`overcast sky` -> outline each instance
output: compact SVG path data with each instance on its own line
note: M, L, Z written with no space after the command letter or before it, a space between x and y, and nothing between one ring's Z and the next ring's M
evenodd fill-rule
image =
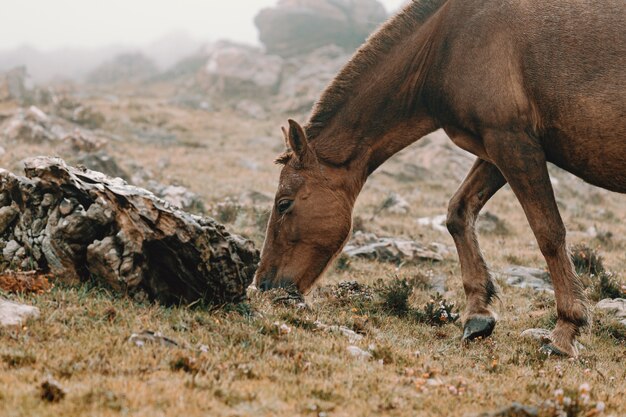
M46 50L64 47L96 47L114 44L128 44L139 45L147 43L173 32L186 32L197 39L206 40L225 38L251 43L257 41L257 33L252 21L259 9L276 4L276 0L0 0L3 18L0 27L0 49L6 49L27 45ZM380 0L389 11L394 11L406 0Z

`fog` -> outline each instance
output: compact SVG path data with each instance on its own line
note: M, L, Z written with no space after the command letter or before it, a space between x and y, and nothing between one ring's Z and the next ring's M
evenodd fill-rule
M143 45L174 33L202 41L206 41L224 38L249 43L257 43L257 33L252 20L261 8L274 5L277 0L238 0L228 1L206 0L110 0L106 1L96 0L4 0L2 9L5 18L0 26L0 51L27 46L46 51L64 48L100 48L115 45ZM406 0L380 0L390 13L395 10Z

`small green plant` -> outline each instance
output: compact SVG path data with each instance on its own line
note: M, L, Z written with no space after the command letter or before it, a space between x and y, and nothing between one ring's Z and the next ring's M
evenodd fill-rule
M459 319L459 315L455 308L454 303L449 302L443 298L440 294L438 294L426 304L422 310L417 310L414 312L415 318L418 322L425 323L434 326L441 326L450 323L454 323Z
M396 277L390 283L377 282L377 289L382 298L382 305L386 312L401 317L406 316L410 309L409 302L409 298L413 291L414 286L412 284L409 280Z

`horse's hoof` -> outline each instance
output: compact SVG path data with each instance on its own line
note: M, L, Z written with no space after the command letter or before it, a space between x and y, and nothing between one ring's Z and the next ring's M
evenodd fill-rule
M569 354L563 351L551 343L541 345L540 352L548 356L565 357L571 356Z
M496 325L496 321L494 317L488 316L476 316L468 319L464 326L464 330L462 340L465 341L470 341L480 337L481 338L485 338L491 335Z

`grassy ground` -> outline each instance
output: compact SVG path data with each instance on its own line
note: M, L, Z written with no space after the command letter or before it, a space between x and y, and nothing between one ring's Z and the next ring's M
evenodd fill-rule
M464 302L458 262L453 254L442 263L401 266L354 260L347 269L334 269L307 298L307 309L275 301L279 294L251 293L248 303L214 311L136 303L87 284L79 289L58 286L43 294L4 295L40 308L43 317L21 328L0 330L0 416L98 416L119 415L148 416L197 415L226 416L416 416L456 416L499 408L515 401L535 406L555 397L555 390L563 389L570 398L585 383L590 385L590 401L577 416L592 415L595 402L604 402L607 415L626 416L626 346L611 318L597 312L593 325L579 338L586 348L577 360L545 358L535 342L519 338L520 331L533 327L550 327L556 319L553 296L507 286L500 280L499 323L492 338L462 347L460 322L434 326L418 321L412 312L423 308L435 294L425 284L414 287L408 299L409 313L394 313L384 297L395 277L410 279L430 274L445 275L448 289L444 296L462 311ZM140 140L112 141L107 150L125 167L133 163L153 171L158 180L183 183L202 196L208 206L250 190L273 194L278 170L270 161L282 149L279 128L282 118L254 122L230 112L215 114L171 108L154 98L124 100L114 105L96 98L90 103L107 114L107 130L132 139L128 126L157 123L178 137L174 143L150 143ZM401 181L389 175L420 154L420 149L412 146L371 177L357 205L356 215L363 220L363 228L381 235L410 237L426 244L435 241L453 245L447 234L416 225L415 218L442 214L460 179L437 175L417 181ZM573 243L584 243L600 251L607 269L626 276L626 213L623 196L602 191L555 171L557 197ZM495 272L511 264L546 267L520 208L509 189L502 190L485 209L504 219L510 232L504 236L485 235L480 238L488 262ZM29 155L55 153L67 157L63 148L49 145L13 144L0 159L0 165L18 171L20 160ZM240 210L228 227L261 243L264 207ZM391 189L408 199L412 209L406 215L383 213L371 217ZM136 346L128 337L144 330L156 331L178 342L178 346L163 346L157 343ZM67 395L57 403L41 400L40 384L48 377L55 377ZM344 281L358 281L367 290L346 297L335 285ZM316 321L328 326L343 326L362 335L360 341L344 335L341 330L326 330ZM371 359L354 358L347 349L351 344L373 355ZM581 232L593 226L605 234L593 239Z

